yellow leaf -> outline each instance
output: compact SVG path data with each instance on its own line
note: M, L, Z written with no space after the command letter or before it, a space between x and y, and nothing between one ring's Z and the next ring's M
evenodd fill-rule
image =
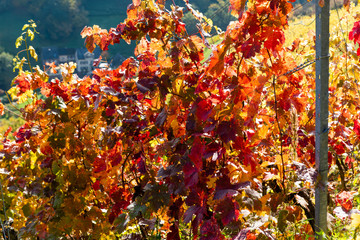
M27 91L19 96L18 97L18 102L19 104L24 103L29 99L31 99L33 96L33 90L27 90Z
M27 31L27 35L29 36L31 41L33 41L34 37L35 36L33 31L29 29Z
M17 38L15 42L15 46L17 49L20 45L21 46L23 40L24 40L22 36L21 36Z
M17 95L19 91L19 89L15 86L13 87L8 90L8 94L9 94L12 100L13 100L18 97L17 96Z
M350 227L357 228L360 224L360 214L352 214L351 219L352 217L352 221Z
M207 182L207 186L210 188L215 188L216 184L216 182L217 178L213 177L209 177Z
M22 31L23 31L30 26L28 25L30 24L26 24L22 27Z
M38 60L38 56L35 50L32 46L29 46L29 51L31 56L37 61Z
M266 138L269 133L269 126L264 125L264 127L263 125L260 129L259 127L257 134L259 139L266 139Z

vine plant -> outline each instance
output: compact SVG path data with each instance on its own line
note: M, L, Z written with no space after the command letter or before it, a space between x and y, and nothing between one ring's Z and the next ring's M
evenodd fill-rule
M0 165L10 173L2 177L6 198L2 203L6 210L2 214L13 219L12 226L22 238L37 236L41 239L102 239L113 238L148 239L154 236L164 239L224 239L287 238L291 227L298 230L293 233L297 240L312 234L314 211L312 192L317 176L314 167L314 75L310 70L298 69L293 56L301 54L298 41L290 48L284 47L284 31L288 26L288 17L293 5L287 0L230 1L230 10L239 20L231 22L217 45L211 44L205 39L213 26L185 0L186 7L198 21L199 35L189 35L182 20L184 9L175 5L167 10L161 0L134 0L127 8L127 19L115 28L104 30L97 26L85 27L81 33L90 52L98 46L103 50L121 41L137 43L134 54L115 69L95 69L92 76L80 78L74 73L75 64L64 64L57 67L61 74L61 79L49 79L47 72L29 65L29 71L22 71L23 60L18 61L19 72L9 93L21 99L27 99L28 103L21 111L26 123L14 132L14 142L7 137L11 130L4 134L0 151L2 159ZM349 151L358 148L360 132L358 118L358 93L347 94L357 87L350 74L344 75L339 67L334 73L330 89L333 118L330 130L330 167L335 158L345 170L351 168L355 162ZM18 39L17 45L35 32L35 25L31 23L26 28L25 38ZM338 205L343 209L351 198L339 198ZM212 48L212 55L208 60L203 57L205 48ZM26 52L36 59L35 51L25 43ZM341 62L342 55L334 54L331 60ZM38 98L35 93L41 93L44 97Z

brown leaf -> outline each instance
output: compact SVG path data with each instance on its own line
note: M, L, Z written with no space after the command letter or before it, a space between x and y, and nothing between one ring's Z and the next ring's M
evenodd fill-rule
M344 0L343 3L344 8L348 11L349 11L350 5L350 0Z

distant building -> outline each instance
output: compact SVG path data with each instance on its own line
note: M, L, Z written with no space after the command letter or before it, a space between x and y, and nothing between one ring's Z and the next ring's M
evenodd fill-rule
M76 50L75 57L77 65L77 71L80 76L88 75L91 74L91 73L94 68L93 63L95 59L99 58L101 54L101 50L98 48L96 48L93 52L93 53L88 52L86 48L80 48Z
M102 52L99 48L96 48L93 53L88 52L86 48L80 48L76 49L72 48L45 47L41 48L41 55L42 63L46 69L46 64L55 63L56 66L63 63L74 62L77 64L76 72L79 76L90 75L94 68L93 63L95 59L99 58ZM49 77L60 77L61 75L60 73L54 74L49 73Z
M58 51L59 59L59 63L75 62L75 54L76 50L73 48L59 48Z
M54 62L56 65L59 64L59 59L58 48L56 47L43 47L41 50L41 54L42 64L45 65L47 64L45 63L50 63Z

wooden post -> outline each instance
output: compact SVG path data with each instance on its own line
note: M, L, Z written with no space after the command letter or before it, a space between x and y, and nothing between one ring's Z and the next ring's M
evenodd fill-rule
M330 0L319 0L324 2L323 6L316 1L316 124L315 149L316 169L318 173L315 189L315 224L316 234L315 232L316 239L323 239L323 235L327 233L327 197L328 165L328 114L328 99L329 77L329 21L330 15L329 4Z

